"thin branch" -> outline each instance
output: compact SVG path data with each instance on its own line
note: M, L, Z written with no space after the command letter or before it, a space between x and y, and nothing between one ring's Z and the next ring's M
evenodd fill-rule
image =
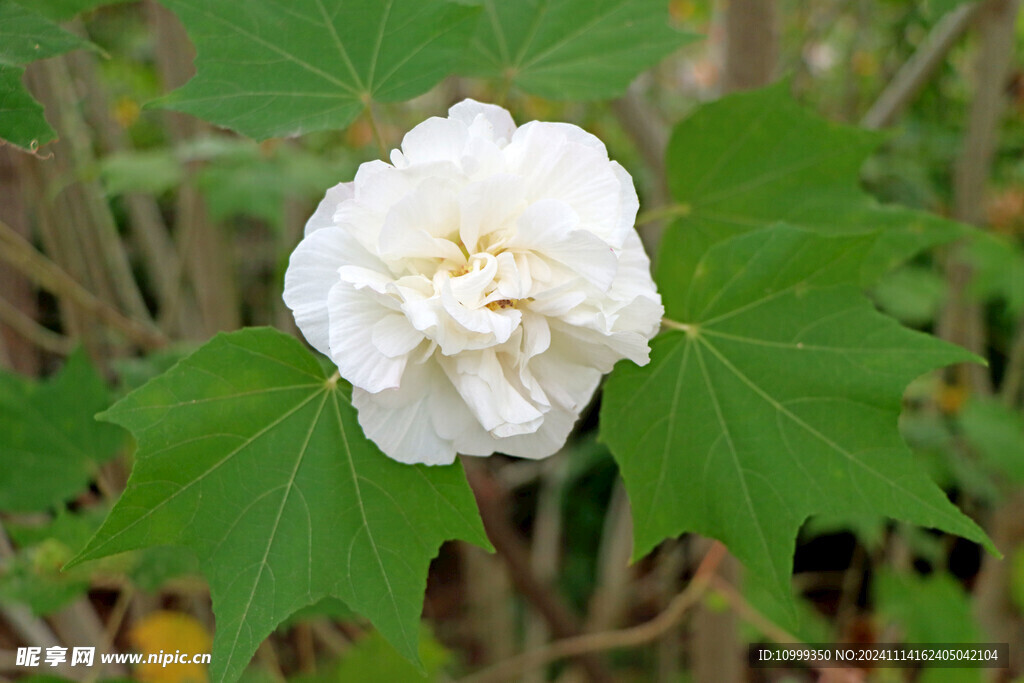
M513 680L524 671L564 658L616 649L635 647L655 640L675 625L706 591L719 564L726 555L725 546L716 541L708 551L688 586L672 600L666 609L649 621L626 629L583 635L558 641L544 648L523 654L461 679L459 683L484 683Z
M569 460L565 458L557 458L544 461L532 534L530 561L532 571L539 580L549 583L557 579L561 557L560 553L563 529L562 504L562 496ZM524 649L531 650L543 646L551 640L550 633L545 621L536 615L531 615L525 624ZM544 677L528 678L524 676L523 683L542 682Z
M4 222L0 221L0 259L6 261L25 275L37 285L67 299L134 342L147 349L163 347L169 342L164 335L153 327L127 317L116 309L87 290L59 266L37 250L24 238Z
M507 566L509 577L517 589L546 621L553 636L563 638L578 636L581 632L580 620L551 587L540 581L533 575L530 564L529 551L519 533L508 520L509 504L507 494L495 478L480 464L466 458L463 463L477 502L485 529L498 554ZM611 675L599 660L592 657L580 657L579 662L593 681L613 681Z
M748 602L733 585L716 575L711 577L709 582L714 590L726 600L732 610L742 619L754 627L774 642L780 644L803 644L801 640L765 616ZM832 668L816 667L812 665L822 676L821 681L852 682L859 682L865 680L863 671L854 667L846 668Z
M75 345L71 339L44 327L2 297L0 297L0 320L12 330L42 349L60 355L66 355L70 354Z
M710 582L714 589L724 597L734 611L745 621L754 627L774 642L781 644L797 644L802 643L799 639L766 617L748 603L731 584L716 576L711 578Z
M1018 320L1014 334L1003 381L999 393L1001 399L1008 407L1015 405L1024 387L1024 314Z
M629 562L633 543L633 523L630 506L624 484L620 477L616 482L609 501L597 556L596 585L592 595L585 630L591 632L609 630L616 626L632 595L629 584L632 569Z
M665 167L664 157L669 137L668 127L658 111L647 103L639 90L639 80L630 87L622 98L611 102L610 107L622 128L632 140L636 148L654 175L659 181L659 185L656 189L661 199L667 196L667 191L664 187Z
M1005 85L1014 54L1014 27L1021 0L986 0L982 5L977 23L979 43L975 66L976 82L968 123L954 173L954 218L979 226L985 222L984 206L985 194L998 141L998 132L1007 101ZM946 260L945 267L950 295L938 325L939 336L983 356L987 345L986 332L981 306L967 295L973 269L963 255L961 247L953 250ZM992 383L987 368L971 364L956 367L957 381L977 395L992 395Z
M947 13L933 28L926 38L895 76L861 120L861 125L866 128L877 129L891 124L928 81L953 47L975 19L983 3L979 2L969 2Z

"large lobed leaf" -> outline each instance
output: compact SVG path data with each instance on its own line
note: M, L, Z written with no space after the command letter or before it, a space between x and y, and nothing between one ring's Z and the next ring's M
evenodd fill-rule
M43 511L61 505L83 492L100 464L115 455L124 444L126 435L118 427L95 422L95 413L108 407L111 399L103 380L89 362L84 352L79 350L70 357L62 370L54 377L38 383L9 373L0 373L0 473L0 511Z
M869 284L907 258L928 247L951 240L963 233L966 227L937 216L894 205L880 205L859 187L859 169L866 159L885 138L884 134L834 124L802 108L788 94L788 82L784 81L764 89L732 95L702 106L674 129L667 152L667 182L676 205L667 213L681 216L671 230L685 230L689 240L698 241L707 246L731 236L773 225L779 221L825 234L848 234L884 231L862 265L861 284ZM665 283L674 287L677 279Z
M33 150L57 137L45 119L42 106L35 100L23 85L24 65L36 60L54 56L85 45L86 41L66 31L42 16L30 3L19 4L11 0L0 0L0 138L20 147Z
M908 382L931 369L974 358L963 350L932 337L906 329L876 311L854 284L877 242L874 235L830 237L785 225L739 235L716 245L702 255L682 230L667 235L660 271L672 269L674 286L661 288L672 329L653 340L651 364L643 368L623 362L607 381L601 414L601 433L620 465L633 508L636 556L642 555L665 538L692 531L719 539L780 599L786 600L797 532L808 516L880 514L948 531L989 545L984 532L952 505L911 456L897 429L902 394ZM678 263L694 264L682 273Z
M52 21L67 21L81 13L90 11L101 6L125 3L131 0L18 0L30 7L35 11Z
M451 71L473 30L480 8L448 0L251 0L244 2L196 0L162 0L182 21L197 50L195 78L157 102L164 107L186 112L259 139L347 126L373 101L399 101L423 94Z
M483 0L484 15L466 54L461 71L467 75L498 79L528 92L556 99L599 99L620 96L639 73L697 37L677 30L669 25L668 4L663 0Z
M210 584L217 621L212 668L214 679L237 679L262 639L291 613L326 596L334 596L371 620L401 654L416 661L420 612L428 565L443 540L460 538L489 548L461 466L435 467L401 465L383 455L362 435L344 383L325 375L315 358L293 338L270 329L251 329L218 336L167 372L116 403L101 417L129 428L139 441L138 458L127 488L104 525L76 559L76 563L135 548L163 544L183 545L195 552Z

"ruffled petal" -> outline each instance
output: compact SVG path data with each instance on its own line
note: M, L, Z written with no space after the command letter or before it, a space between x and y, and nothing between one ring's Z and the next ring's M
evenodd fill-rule
M391 309L381 305L372 291L356 289L351 283L339 282L328 293L328 308L330 319L330 357L338 367L342 376L352 384L370 392L377 392L399 386L408 356L389 357L376 346L373 339L375 326L386 318L393 315Z
M462 251L447 237L453 236L458 222L458 206L453 188L447 180L433 178L424 181L407 195L393 205L387 214L379 234L379 249L381 256L390 261L400 261L404 259L431 259L436 258L463 261Z
M336 225L334 218L335 214L342 203L353 198L355 181L336 185L328 190L314 213L307 222L304 229L304 235L307 236L316 231L326 227L332 227Z
M543 423L536 432L495 440L494 451L517 457L532 459L540 459L548 457L559 451L564 445L574 425L579 417L577 413L559 408L552 408L545 416Z
M484 137L499 143L503 141L507 143L512 137L516 129L515 123L507 110L496 105L483 103L467 98L448 109L449 119L462 122L475 136Z
M303 239L292 254L285 274L283 299L288 308L292 310L298 327L309 343L323 354L330 356L330 323L328 311L328 293L340 281L338 269L347 264L355 264L382 277L386 276L387 270L381 261L368 252L344 229L331 227L323 229L316 229Z
M533 122L518 129L506 151L510 169L520 174L526 182L528 196L533 200L545 198L558 199L570 205L579 214L581 227L593 233L613 247L621 246L626 233L621 224L622 179L612 166L603 147L587 143L592 136L577 128L578 133L566 134L570 128Z
M460 163L469 137L468 125L461 121L436 117L431 117L410 130L402 140L401 153L410 165L444 161Z
M611 285L616 273L618 260L612 248L591 232L577 229L580 222L577 213L566 203L560 200L544 199L532 204L522 213L517 222L517 234L505 245L511 248L530 249L560 262L587 280L601 291L607 290Z
M444 374L436 364L428 363L409 366L401 386L372 394L357 387L353 387L352 402L358 413L358 420L365 434L388 456L400 462L410 464L446 465L454 462L457 452L453 436L444 436L444 432L457 432L458 428L472 423L473 419L464 403L450 386ZM448 384L449 390L444 392L442 383ZM434 420L438 418L444 421L440 426Z
M609 163L620 183L619 208L619 218L618 231L624 236L624 240L629 239L630 235L635 235L634 225L639 207L639 201L631 175L617 162L613 161Z
M492 348L476 352L464 353L457 356L440 358L442 367L453 385L469 407L470 411L485 430L496 437L506 437L536 431L544 419L544 414L534 404L521 394L506 375L506 371Z
M468 184L459 192L459 233L464 246L468 253L476 253L480 247L480 238L495 233L513 232L516 218L525 205L523 181L516 176L505 174L493 175L485 180ZM486 240L484 244L490 244L493 240Z

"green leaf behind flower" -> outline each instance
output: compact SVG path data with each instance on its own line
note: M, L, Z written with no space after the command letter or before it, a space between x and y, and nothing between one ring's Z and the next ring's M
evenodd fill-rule
M201 560L201 568L210 583L217 623L213 656L213 679L234 680L239 676L263 638L294 611L332 595L372 621L401 654L415 662L420 615L428 565L445 539L463 539L489 548L461 465L443 467L407 466L389 459L362 435L345 383L326 377L316 358L291 336L266 328L219 335L167 372L122 399L101 417L131 429L140 446L128 487L99 532L76 558L75 563L150 545L171 544L189 547Z
M373 101L398 102L422 94L451 72L473 30L480 8L447 0L252 0L245 2L209 2L205 0L161 0L179 17L197 50L196 75L189 83L157 101L160 106L185 112L258 139L347 126Z
M670 25L666 2L662 0L484 0L484 14L460 70L467 75L501 80L527 92L555 99L604 99L620 96L639 73L655 64L679 47L696 39L694 35L678 31Z
M52 378L37 382L9 373L0 373L0 473L0 509L7 511L41 511L61 506L85 489L100 464L115 455L124 444L127 435L116 426L95 422L94 415L110 406L111 399L105 384L81 350L70 357L61 371Z
M652 360L645 368L622 362L607 381L601 413L601 433L620 465L633 508L636 556L641 556L663 540L690 531L720 539L778 599L787 600L797 532L809 515L884 515L951 532L991 546L983 531L954 507L911 456L897 429L902 393L912 379L942 365L975 359L970 353L933 337L905 329L876 311L854 284L879 239L876 235L830 237L785 225L739 235L716 245L702 256L681 230L668 234L662 257L694 265L685 275L674 263L658 270L672 269L675 286L660 288L675 323L652 342Z
M24 65L87 45L87 41L63 29L34 10L31 5L23 6L11 0L0 0L0 138L25 149L33 150L56 138L56 134L44 118L42 106L33 98L23 84Z
M912 255L931 246L951 240L964 233L967 227L934 215L899 206L879 204L859 187L859 170L866 159L885 138L885 134L834 124L802 108L788 95L788 82L784 81L764 89L732 95L702 106L674 129L667 153L667 182L676 205L665 213L679 217L669 231L684 231L689 241L698 241L707 246L726 238L782 222L824 234L839 235L881 231L881 237L863 262L860 283L868 285ZM679 278L671 278L663 284L673 289L679 282ZM682 272L693 266L682 264Z

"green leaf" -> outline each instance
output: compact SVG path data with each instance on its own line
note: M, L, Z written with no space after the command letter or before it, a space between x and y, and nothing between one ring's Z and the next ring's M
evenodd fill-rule
M117 152L106 157L100 162L100 174L106 193L113 196L136 192L154 195L160 195L176 187L183 181L185 174L183 166L170 149L158 148L151 150L130 150Z
M989 470L1001 481L1008 479L1015 483L1024 483L1024 415L996 400L972 399L957 418L965 439Z
M1009 579L1010 587L1010 596L1014 605L1019 613L1024 614L1024 547L1018 546L1013 552L1010 559L1010 575Z
M0 0L0 138L25 149L32 150L56 138L56 134L46 121L42 109L25 88L22 80L25 64L87 45L86 41L56 25L39 14L10 0Z
M484 0L484 16L466 54L461 72L471 76L500 79L525 91L553 99L605 99L620 96L639 73L652 66L682 45L692 41L696 36L678 31L669 25L668 6L664 0Z
M873 291L873 298L882 310L904 323L913 326L923 326L935 319L946 297L947 288L945 279L933 269L921 266L906 265L884 275Z
M24 5L28 6L51 21L66 21L83 12L91 10L104 5L121 4L130 0L17 0Z
M358 615L353 612L346 604L334 597L326 597L315 603L301 608L292 614L280 624L279 628L287 628L297 623L311 619L326 618L337 621L350 621L358 619Z
M399 681L436 681L443 680L440 675L442 668L450 660L450 654L430 633L427 629L421 628L419 656L423 664L423 672L396 655L394 648L376 632L372 633L356 642L353 648L347 651L340 661L332 680L337 681L358 681L362 683L391 683Z
M974 272L970 287L970 293L982 301L1000 297L1005 301L1010 313L1017 315L1024 311L1024 249L1016 242L1004 236L978 231L972 235L972 239L967 251L967 258L973 267Z
M0 63L8 65L23 65L37 60L54 56L85 45L86 41L60 27L36 13L10 0L0 0Z
M828 621L809 600L801 597L795 600L795 612L788 609L789 605L781 604L765 589L764 585L755 581L745 581L743 585L744 596L751 606L767 618L769 622L784 629L805 643L829 643L833 638L831 627ZM747 640L751 642L770 640L772 635L763 632L758 628L759 624L745 624L743 629L751 633Z
M107 387L81 350L69 358L61 372L51 379L36 383L5 373L0 373L0 473L0 511L42 511L60 505L82 492L92 478L98 465L113 456L124 443L125 433L117 427L96 422L93 415L111 405Z
M883 567L875 578L874 587L876 610L884 620L898 626L904 643L976 643L984 641L981 630L973 615L969 596L959 583L949 574L937 573L927 576L894 572ZM985 680L980 669L935 669L924 667L920 680L926 683L941 681L945 683L978 682Z
M474 28L479 8L447 0L253 0L246 2L208 2L204 0L162 0L180 18L197 49L196 76L183 87L158 100L157 105L185 112L259 139L348 126L372 101L389 102L407 100L428 90L452 70Z
M809 515L881 514L956 533L991 546L983 531L956 509L913 460L896 427L905 386L920 374L953 362L972 360L972 354L942 341L904 328L879 313L851 282L859 275L861 262L874 246L874 236L829 237L784 226L744 234L715 246L702 258L690 254L680 231L666 236L660 271L672 269L675 286L659 285L674 328L654 339L650 365L619 364L607 382L601 412L601 433L619 463L634 511L635 556L640 557L664 539L692 531L721 540L779 598L787 598L797 531ZM687 277L664 263L672 259L696 264Z
M88 591L90 577L88 572L78 568L65 572L62 567L99 527L105 513L102 509L91 508L85 511L73 513L59 512L55 519L40 523L36 519L23 523L9 521L4 526L11 539L18 547L16 554L0 568L0 601L25 603L36 615L46 615L58 611Z
M675 128L667 152L667 179L676 205L667 212L681 217L669 231L685 231L689 240L699 240L707 246L732 236L781 222L826 234L851 234L884 231L862 268L860 283L868 284L918 251L961 235L965 228L959 224L928 214L897 206L879 204L858 187L859 169L867 157L884 138L884 134L833 124L803 109L789 97L787 81L763 89L732 95L702 106ZM680 264L684 270L693 264Z
M56 139L56 134L44 117L43 108L24 87L22 80L25 68L0 64L0 138L25 149L34 151L41 145Z
M265 328L220 335L165 373L122 399L100 417L131 429L140 446L127 489L101 529L73 563L150 545L169 544L189 547L200 559L202 571L210 583L217 623L213 652L212 678L235 680L263 638L294 611L332 595L371 620L403 656L416 660L418 625L428 565L443 540L460 538L489 548L460 464L447 467L406 466L389 459L361 434L346 385L325 375L316 358L293 337Z
M0 574L0 603L27 605L34 614L45 616L58 611L86 593L89 588L89 575L82 571L62 572L61 567L73 554L73 549L55 540L47 540L33 547L21 550L5 561Z

